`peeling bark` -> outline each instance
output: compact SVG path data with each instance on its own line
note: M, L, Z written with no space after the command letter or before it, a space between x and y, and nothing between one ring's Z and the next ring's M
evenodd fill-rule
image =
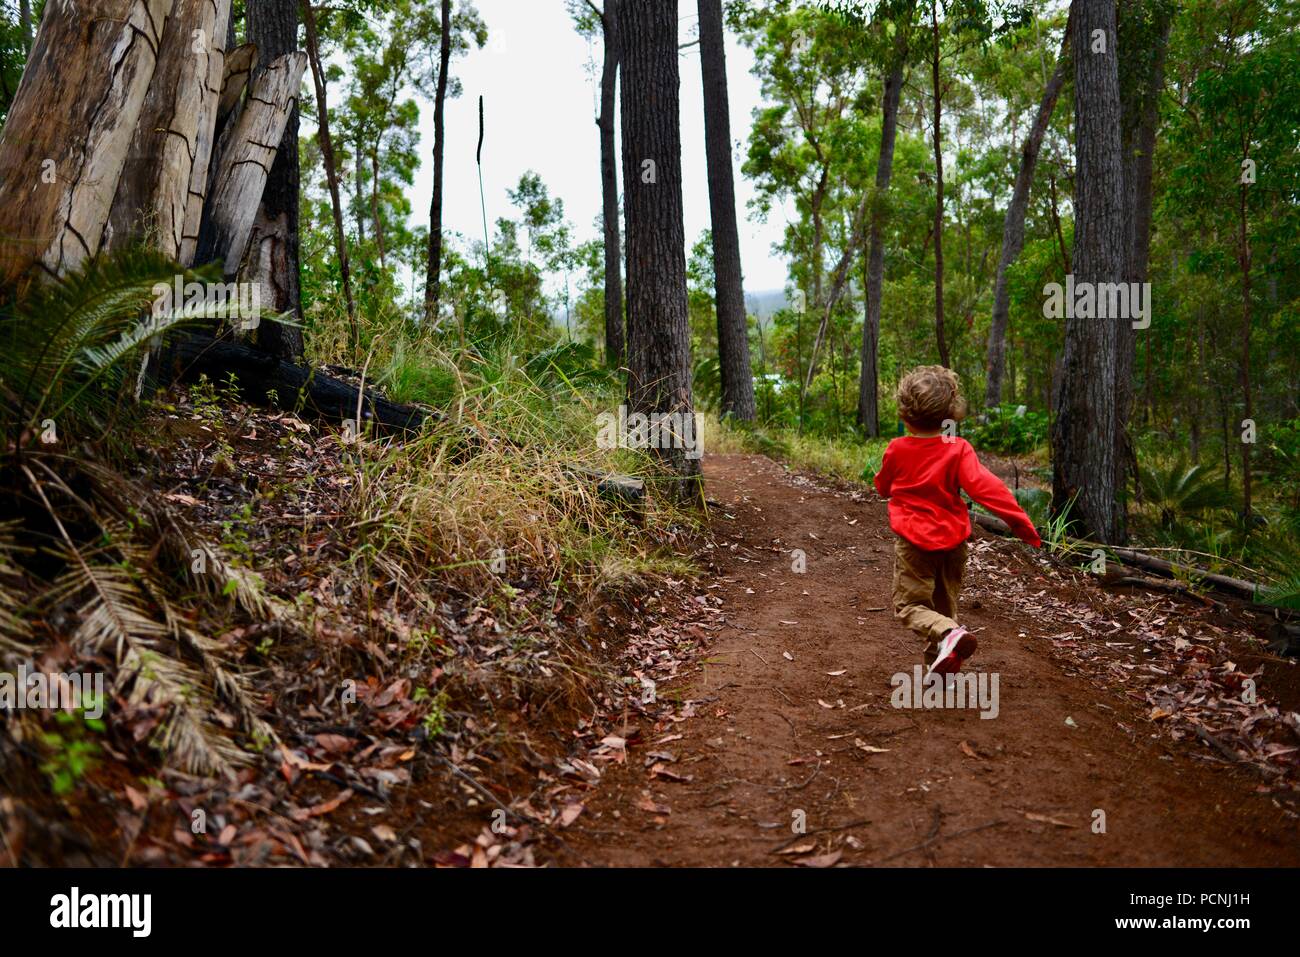
M260 269L263 263L279 270L274 276L251 270L249 278L260 282L277 297L268 301L269 308L302 321L299 266L299 118L297 94L300 77L294 80L294 93L279 140L265 140L277 145L261 197L257 220L259 244L264 246L270 229L276 232L268 255L250 259L250 266ZM282 57L297 54L307 61L306 55L299 53L299 0L256 0L247 4L248 18L247 38L259 47L253 75L254 84ZM256 339L259 347L290 360L302 356L304 345L300 328L276 323L263 323L257 330Z
M208 155L212 146L211 130L215 120L216 89L213 79L221 75L224 42L230 11L230 0L178 0L164 27L158 59L117 188L103 242L106 248L121 248L143 236L167 256L184 262L185 236L190 236L189 250L192 256L202 198L190 195L196 166L202 167L205 182ZM193 229L185 229L193 205Z
M307 56L301 52L280 57L256 79L220 158L210 197L205 210L195 262L223 261L225 276L235 276L244 260L258 215L265 185L291 110L296 103L301 79L307 65Z
M56 276L98 253L117 188L154 71L165 17L172 5L171 0L66 0L46 7L22 79L0 138L0 241L0 282L11 283L36 266ZM74 69L77 65L103 64L101 69Z

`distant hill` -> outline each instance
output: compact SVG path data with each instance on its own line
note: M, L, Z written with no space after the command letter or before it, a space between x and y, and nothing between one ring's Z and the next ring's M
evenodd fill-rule
M784 288L774 290L758 290L754 291L746 290L744 295L747 313L764 319L771 317L777 311L789 305Z

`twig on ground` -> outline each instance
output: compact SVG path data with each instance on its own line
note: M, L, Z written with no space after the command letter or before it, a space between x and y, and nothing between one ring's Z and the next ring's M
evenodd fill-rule
M870 862L866 866L876 866L917 850L925 848L939 841L951 839L1007 823L1006 821L999 819L944 835L934 832L924 840L917 844L899 851L886 857Z
M769 853L777 853L805 838L821 834L834 833L868 825L873 822L864 819L841 825L815 829L796 836L772 849Z

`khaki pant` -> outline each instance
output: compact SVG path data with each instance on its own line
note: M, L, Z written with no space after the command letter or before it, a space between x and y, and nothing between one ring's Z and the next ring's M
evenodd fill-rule
M894 613L906 626L926 640L925 661L931 664L937 653L937 645L944 633L957 626L956 615L967 552L966 542L950 550L928 551L919 548L902 537L896 537L893 595Z

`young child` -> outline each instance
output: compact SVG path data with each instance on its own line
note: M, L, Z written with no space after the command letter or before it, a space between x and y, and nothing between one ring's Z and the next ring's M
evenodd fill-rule
M953 433L952 425L965 416L966 408L956 373L942 366L921 366L904 377L897 390L897 407L909 434L890 441L874 481L877 491L889 501L890 528L896 533L893 599L895 615L926 641L927 678L931 673L955 674L976 648L976 640L955 619L971 528L968 509L961 496L961 491L1002 519L1025 542L1039 548L1042 542L1032 523L1002 482L981 465L971 444Z

